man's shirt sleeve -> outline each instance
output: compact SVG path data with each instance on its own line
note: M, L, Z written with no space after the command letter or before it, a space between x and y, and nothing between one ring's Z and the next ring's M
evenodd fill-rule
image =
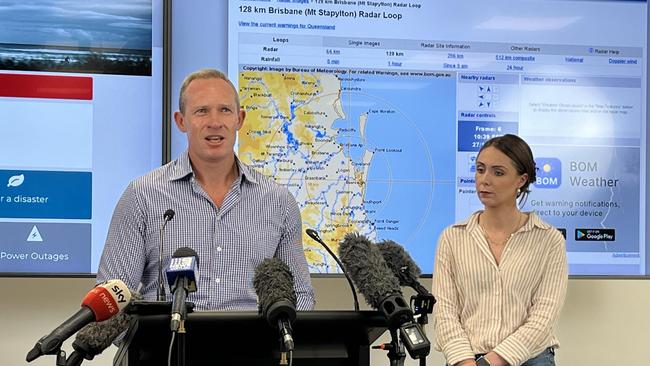
M313 310L315 303L314 293L306 259L304 253L302 242L302 222L298 205L294 197L286 190L287 200L287 206L284 223L284 228L281 239L276 254L277 257L287 263L294 277L294 287L297 297L297 310Z
M100 261L97 277L98 282L114 279L119 279L125 282L128 287L133 290L137 289L142 279L145 263L146 254L144 245L146 228L144 213L132 182L126 189L118 202L113 214L104 248Z

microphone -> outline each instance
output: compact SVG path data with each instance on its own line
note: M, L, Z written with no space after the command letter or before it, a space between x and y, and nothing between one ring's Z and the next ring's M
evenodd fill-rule
M171 209L167 209L169 210L166 210L163 216L164 221L166 222L164 224L165 226L168 221L172 220L175 214L175 211Z
M390 329L394 330L399 329L403 341L411 357L415 359L427 357L430 350L430 342L418 324L414 322L412 310L408 306L402 295L398 281L389 268L378 248L363 236L356 233L348 233L339 247L339 252L342 261L350 272L352 278L370 306L381 311L386 318Z
M82 301L81 309L60 325L49 334L41 338L36 344L28 353L25 361L30 362L43 355L56 354L65 340L86 325L92 322L100 322L108 319L114 316L127 306L131 299L131 293L127 286L121 280L111 280L92 288Z
M421 273L419 266L413 260L403 247L391 240L385 240L377 244L377 245L385 261L392 272L398 279L401 286L408 286L414 289L418 294L411 297L411 303L415 314L419 315L418 320L419 324L425 324L428 322L427 315L432 313L436 299L418 280Z
M164 245L164 238L165 228L168 222L172 220L175 215L175 211L171 209L167 209L163 215L163 223L160 230L159 260L158 267L159 273L158 282L157 301L165 301L166 297L163 279L162 268L162 261Z
M74 350L66 362L66 366L80 366L84 359L93 360L96 355L100 354L111 345L115 339L129 328L133 317L127 313L127 309L131 306L130 302L127 307L117 315L103 322L91 323L87 325L78 332L72 346ZM142 296L136 292L131 292L131 300L141 300Z
M359 312L359 306L357 294L354 285L345 268L339 259L334 253L324 242L319 236L319 235L315 230L311 229L306 229L306 233L314 240L323 246L326 250L333 258L339 266L341 268L342 272L347 280L352 293L354 305L354 310Z
M418 280L421 273L420 269L403 247L391 240L385 240L376 244L379 249L388 266L397 278L401 286L408 286L414 289L419 295L432 295ZM435 299L433 301L435 304Z
M104 322L98 323L91 323L78 332L75 341L71 344L74 350L66 362L66 366L80 366L84 359L89 360L93 360L96 355L100 354L112 344L113 340L129 328L132 317L128 314L121 312L120 314Z
M259 302L260 311L272 327L279 329L281 338L285 348L288 351L292 351L294 347L291 324L296 319L296 306L297 298L294 289L294 281L293 276L288 266L279 259L275 258L269 259L267 258L258 265L255 271L253 279L253 283Z
M187 310L185 305L188 294L197 291L197 283L198 257L197 253L192 249L187 247L183 247L176 250L172 257L169 267L166 272L168 283L173 294L170 327L173 332L185 331L181 328L181 324L185 319Z

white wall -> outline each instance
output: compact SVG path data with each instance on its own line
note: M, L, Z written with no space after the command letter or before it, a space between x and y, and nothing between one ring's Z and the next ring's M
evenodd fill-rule
M570 280L567 300L557 332L562 345L557 357L558 365L583 365L598 366L647 364L647 348L650 342L650 280L585 280ZM94 279L0 278L0 366L26 365L25 356L37 340L78 310L81 299L94 284ZM351 309L351 297L344 278L318 278L314 280L317 297L317 309ZM116 348L112 348L92 361L85 361L84 365L110 366ZM386 356L381 351L372 351L372 364L379 366L388 365ZM444 359L433 350L427 361L428 365L444 366ZM44 356L29 365L55 365L53 356ZM406 364L412 366L419 364L410 359ZM64 349L72 351L70 344L66 343ZM430 287L430 281L425 281L425 286Z

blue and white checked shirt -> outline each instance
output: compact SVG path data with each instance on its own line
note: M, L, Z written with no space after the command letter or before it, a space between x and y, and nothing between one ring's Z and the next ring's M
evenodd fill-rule
M299 209L295 199L288 190L248 167L236 159L239 169L239 177L234 181L219 210L195 179L187 151L181 157L131 182L120 199L114 212L99 267L97 280L121 279L133 290L142 284L141 293L146 300L155 300L157 288L160 234L164 211L171 208L177 214L166 226L163 255L163 271L168 267L172 254L180 247L190 247L197 252L199 260L197 284L198 291L190 294L187 300L196 303L196 310L257 310L257 298L252 282L255 269L265 258L277 257L287 263L293 274L298 310L312 310L315 302L313 290L301 241L301 219ZM167 285L167 299L172 299Z

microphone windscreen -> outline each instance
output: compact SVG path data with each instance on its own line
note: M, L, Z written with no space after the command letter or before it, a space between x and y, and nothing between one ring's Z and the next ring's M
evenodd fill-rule
M102 322L91 323L87 325L77 333L75 343L79 344L83 349L83 353L89 356L94 356L101 353L104 350L108 348L117 337L128 329L131 319L131 315L122 312L114 317Z
M117 315L105 321L90 323L80 330L77 334L73 346L78 351L84 354L86 358L91 358L107 349L117 337L128 329L132 317L123 310ZM131 298L135 300L139 300L143 297L139 294L134 292L130 292Z
M287 301L295 307L297 301L297 297L294 290L294 279L290 269L283 261L277 258L267 258L260 263L255 270L253 281L253 285L257 295L261 311L266 316L270 307L276 303L282 301Z
M388 266L399 281L400 285L405 286L412 286L417 282L421 273L420 269L403 247L391 240L385 240L376 244Z
M381 303L387 296L395 294L401 294L399 283L397 279L388 267L382 255L376 247L365 237L356 233L348 233L339 246L339 256L350 276L357 286L358 290L364 297L369 305L378 310Z

